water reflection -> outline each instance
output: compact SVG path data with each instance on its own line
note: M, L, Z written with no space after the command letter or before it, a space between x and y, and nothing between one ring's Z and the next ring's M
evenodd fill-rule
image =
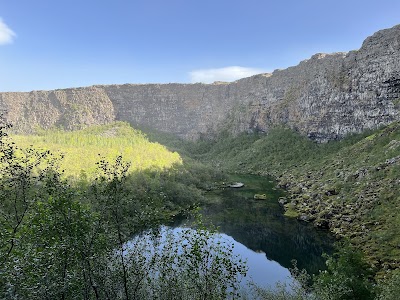
M324 231L317 230L308 224L301 223L294 219L284 217L277 201L278 197L282 195L282 191L274 189L274 183L268 178L257 176L246 175L233 177L231 180L245 182L245 187L238 189L227 189L210 192L208 196L212 201L219 200L203 209L203 213L213 224L219 226L219 230L253 251L253 256L247 257L252 260L254 255L261 256L271 261L275 261L285 268L292 267L292 259L297 260L299 268L304 268L310 273L316 273L325 266L324 259L320 257L323 252L331 253L333 239ZM267 194L267 200L253 200L254 194ZM269 276L267 270L264 276Z
M233 255L239 255L247 261L246 264L248 268L247 276L242 283L244 287L248 283L255 283L259 286L266 287L274 287L277 282L286 283L288 286L292 280L289 270L283 267L278 263L272 260L266 259L265 253L261 252L256 252L250 249L241 243L237 241L235 241L232 237L222 233L222 236L221 240L225 241L229 245L234 244Z

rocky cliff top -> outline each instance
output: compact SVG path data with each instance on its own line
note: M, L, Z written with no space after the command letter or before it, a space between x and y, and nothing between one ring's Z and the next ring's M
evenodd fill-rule
M351 132L359 132L368 128L376 128L399 119L400 95L400 24L392 28L379 31L366 39L359 50L346 53L323 54L319 53L293 67L282 70L276 70L271 74L260 74L230 83L218 82L211 84L180 84L176 83L164 84L144 84L98 85L87 87L20 93L0 93L0 109L5 110L7 119L14 124L15 130L21 132L31 132L37 127L47 128L57 126L72 129L119 120L127 121L134 125L147 126L155 129L172 133L188 139L195 139L203 135L210 135L223 128L234 133L260 131L267 132L272 126L281 125L288 126L318 141L323 141L340 138Z

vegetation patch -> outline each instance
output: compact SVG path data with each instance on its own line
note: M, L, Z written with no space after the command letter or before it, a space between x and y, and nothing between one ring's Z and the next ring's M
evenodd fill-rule
M195 204L201 201L200 187L209 184L207 179L216 174L194 164L190 171L182 163L172 168L159 167L130 171L131 163L126 161L119 155L110 161L103 157L98 158L94 179L83 182L71 181L71 177L65 178L59 166L61 158L44 149L40 150L18 146L7 135L8 125L0 126L0 299L221 299L238 297L240 277L246 275L246 266L240 259L233 256L230 244L214 243L215 231L205 228L197 217L197 229L185 230L178 235L166 235L159 233L160 225L170 222L177 214L192 212ZM83 137L81 132L77 135L65 132L43 136L52 139L51 144L64 145L70 141L76 145L105 145L93 132L83 138L83 144L76 138ZM138 138L149 146L153 145L143 138Z
M327 270L310 279L304 272L294 268L291 273L302 283L292 289L264 290L254 286L250 299L308 299L311 290L316 299L395 299L399 284L400 230L399 189L400 167L400 123L394 123L378 130L348 137L341 141L317 144L287 128L275 128L267 134L243 134L233 137L223 133L213 141L204 140L193 143L165 137L166 147L154 142L156 134L145 135L122 122L73 132L55 130L41 132L36 136L14 136L15 143L8 139L4 125L0 131L1 164L0 215L0 294L4 299L42 299L46 298L85 299L174 298L177 294L184 298L220 299L246 297L239 293L236 276L246 274L244 264L230 256L231 250L224 246L208 251L211 235L200 227L197 231L185 231L184 236L171 244L179 248L150 259L144 253L153 251L153 244L140 243L128 251L126 242L134 235L149 232L152 242L159 243L163 238L156 232L160 225L177 216L191 211L199 203L205 203L203 191L217 189L226 179L222 172L274 175L280 186L288 190L287 195L279 200L285 208L285 215L311 222L317 227L328 228L340 239L349 240L349 245L339 247L337 253L327 258ZM186 245L184 257L175 256L182 245ZM176 263L182 264L177 274L171 266ZM218 271L207 272L210 265ZM220 253L211 261L212 253ZM211 285L216 293L208 293ZM173 151L180 149L182 156ZM154 278L148 274L161 274ZM248 198L253 198L255 191Z
M204 141L194 145L188 145L185 149L195 158L229 172L275 175L280 186L288 190L288 196L279 202L286 203L286 215L303 219L312 222L318 227L327 228L339 238L349 238L354 246L363 250L371 264L381 271L377 273L382 275L388 270L400 268L400 255L398 246L400 242L399 220L400 216L399 204L400 152L400 124L396 122L377 130L351 135L340 141L333 141L323 144L317 144L289 129L280 127L273 129L267 134L242 134L235 137L223 135L209 142Z
M112 160L120 155L131 164L130 172L146 170L161 170L170 168L174 165L182 164L182 160L179 154L175 152L168 151L165 146L148 140L145 134L138 130L133 129L129 124L121 122L100 126L95 126L76 131L66 131L57 129L45 131L41 130L35 135L13 135L12 137L15 143L21 148L26 148L33 144L36 149L48 150L55 154L64 156L60 163L60 167L65 171L65 176L70 176L76 178L86 178L93 179L96 172L96 163L101 156L108 160Z

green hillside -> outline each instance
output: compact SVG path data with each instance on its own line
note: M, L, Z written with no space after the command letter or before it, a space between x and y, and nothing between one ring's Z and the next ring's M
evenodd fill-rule
M377 285L373 278L384 278L391 271L399 269L400 239L399 181L400 177L400 122L375 131L349 136L343 140L319 145L287 128L275 128L267 134L244 134L233 136L223 133L213 141L185 142L168 135L153 132L146 135L124 123L115 123L71 132L56 130L42 131L35 135L1 136L1 210L0 246L2 253L0 262L6 273L0 273L0 282L4 293L8 293L6 286L11 285L27 295L43 295L40 290L32 287L46 286L46 293L73 295L75 287L81 290L90 285L90 276L96 276L108 288L117 281L120 286L116 290L122 290L121 280L140 279L134 272L107 281L107 274L100 272L111 262L122 268L129 266L122 259L126 239L133 234L169 221L178 214L185 214L198 204L205 203L204 191L218 187L218 182L224 180L224 172L267 175L273 175L281 186L289 191L279 201L285 208L287 217L295 217L331 231L340 239L349 240L353 248L344 248L335 256L328 258L328 270L313 277L312 289L320 299L332 299L322 295L339 295L341 290L331 292L331 288L351 288L344 293L351 299L365 292L365 299L373 299L374 295L390 295L396 292L398 273L394 272L393 279ZM72 287L63 292L43 280L45 274L58 281L64 267L75 274L70 278L65 276L61 279ZM119 248L121 262L116 262L108 254ZM368 264L363 263L362 253L354 252L354 246L362 250L366 256ZM275 292L261 291L267 293L259 299L278 296ZM304 296L297 299L307 299L308 293L303 285L300 289ZM62 256L65 264L48 258ZM161 261L153 266L157 267L168 260L163 256ZM131 258L143 258L136 251ZM100 259L99 268L91 269ZM77 256L75 250L77 246L82 253Z
M111 124L107 125L90 127L82 130L74 131L52 130L45 131L39 130L36 135L13 135L11 136L16 145L22 148L26 148L33 144L35 149L50 150L53 154L57 154L65 156L60 163L60 167L64 170L67 176L78 177L84 176L88 178L93 178L96 170L96 163L99 159L99 155L107 160L112 160L120 154L127 162L131 163L131 172L143 170L161 170L169 168L175 164L182 164L182 159L178 153L169 151L161 144L149 141L141 131L133 129L129 124L121 122Z
M317 144L289 129L283 128L276 128L266 135L243 134L236 137L222 134L213 142L201 142L196 145L190 145L185 148L190 150L193 156L200 160L231 172L266 174L274 175L282 186L289 191L287 198L279 201L285 205L287 216L294 216L323 228L328 228L339 237L348 237L355 246L362 248L371 263L381 270L400 268L400 190L399 186L400 174L400 123L395 123L375 131L350 136L341 141L334 141L324 144Z
M238 277L246 274L246 267L242 261L233 256L230 244L211 244L215 237L215 231L204 230L201 219L197 218L198 229L187 229L176 235L161 226L193 213L196 205L203 200L201 188L217 180L218 173L194 162L184 164L179 155L168 150L162 145L148 141L144 134L122 123L101 126L75 132L52 131L42 132L36 136L8 136L10 125L4 124L0 121L0 299L163 299L164 294L183 299L208 299L207 295L212 283L213 299L224 299L239 290ZM218 271L208 273L209 263Z

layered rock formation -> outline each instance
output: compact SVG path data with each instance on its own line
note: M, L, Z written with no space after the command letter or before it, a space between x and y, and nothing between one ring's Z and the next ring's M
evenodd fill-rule
M0 108L6 111L7 118L18 132L31 132L37 127L47 128L57 126L72 129L95 124L102 124L117 120L127 121L134 125L145 126L172 133L188 139L195 139L202 135L208 135L225 128L233 133L248 131L260 131L267 132L272 126L281 125L288 126L318 141L323 141L340 138L348 133L376 128L400 119L400 24L390 29L382 30L367 38L359 50L347 53L317 54L296 66L283 70L277 70L270 74L261 74L231 83L200 84L149 84L96 86L49 91L36 91L28 93L0 93Z
M326 140L339 138L350 132L359 132L365 129L375 128L399 119L400 85L400 25L390 29L380 31L365 40L360 50L347 53L323 54L317 54L297 66L280 71L275 71L269 79L265 81L263 98L259 98L250 103L246 115L247 124L265 131L271 126L277 124L286 124L317 140Z

